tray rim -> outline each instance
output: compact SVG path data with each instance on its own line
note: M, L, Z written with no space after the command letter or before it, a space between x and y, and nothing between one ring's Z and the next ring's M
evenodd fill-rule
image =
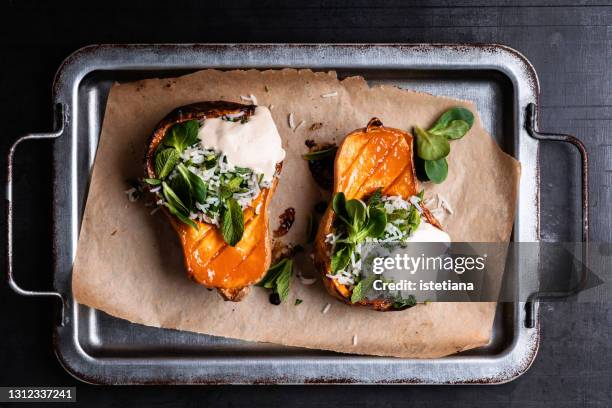
M53 106L61 105L67 108L63 118L66 123L64 141L67 135L72 135L72 160L76 157L77 128L73 108L80 82L91 72L111 68L115 70L182 69L205 69L212 64L185 64L171 58L192 54L225 58L226 53L249 52L284 52L284 61L265 64L270 68L292 67L317 69L313 65L298 61L294 64L282 63L288 59L299 58L296 53L286 56L288 50L327 56L335 52L388 53L396 57L412 53L427 56L442 52L458 57L466 53L478 53L485 59L496 54L510 65L492 63L488 66L469 64L445 68L473 70L485 68L500 72L511 80L516 94L518 86L525 94L515 102L514 120L518 122L516 139L525 132L523 115L520 110L528 101L539 105L539 82L535 71L527 59L514 49L498 44L440 44L160 44L90 45L75 51L59 67L53 83ZM210 378L205 375L188 376L183 373L174 373L165 380L159 377L131 380L126 364L102 364L101 360L90 356L81 348L77 336L78 330L75 305L69 285L72 273L71 266L68 278L60 279L61 266L56 262L54 276L57 289L67 297L67 325L54 327L54 348L61 365L78 380L92 383L153 384L176 383L197 384L218 384L222 383L241 384L265 383L284 384L325 383L355 384L499 384L513 380L528 370L536 357L540 338L538 309L536 313L536 326L532 329L518 328L519 336L514 342L522 342L523 355L516 355L517 346L513 345L510 351L494 358L479 357L490 360L503 360L495 373L449 378L444 381L431 381L417 376L378 381L370 381L362 377L289 374L275 377L241 374ZM65 208L78 209L74 190L68 200L62 199L61 195L68 192L54 188L54 255L63 256L57 237L67 232L78 238L78 225L71 225L71 231L63 231L58 226L67 215L61 213ZM539 185L538 144L535 140L526 139L532 147L535 161L533 187L534 224L529 239L539 240ZM454 356L445 359L415 360L376 358L379 363L398 361L402 364L409 362L416 366L437 364L441 367L462 360L467 368L471 356ZM318 363L321 374L328 371L323 365L345 365L343 355ZM128 63L120 62L121 58L144 52L147 57L140 62L133 60ZM337 68L341 65L350 66L351 62L346 57L340 61L336 55L336 61L328 60L328 64ZM210 358L220 368L226 367L222 359ZM408 68L399 61L393 68ZM370 69L373 65L361 65L360 68ZM422 66L417 69L437 69L433 67ZM519 221L520 200L515 227ZM518 304L519 316L524 307ZM59 178L55 173L54 185ZM97 371L99 375L91 375L92 371ZM364 355L364 360L373 358ZM70 171L76 172L73 165ZM72 257L76 248L72 248Z

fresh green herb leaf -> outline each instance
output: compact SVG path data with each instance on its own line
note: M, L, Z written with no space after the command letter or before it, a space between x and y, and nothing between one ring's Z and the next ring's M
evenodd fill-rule
M175 124L168 130L163 141L164 145L175 148L180 155L183 151L188 147L196 143L198 139L199 124L197 120L189 120L187 121Z
M331 265L332 273L334 274L343 269L350 263L351 258L351 254L354 248L351 244L338 244L339 248L336 249L332 257L331 261Z
M298 298L295 299L295 304L293 305L297 306L301 304L302 302L303 304L303 300Z
M457 121L464 121L467 125L467 129L464 134L473 126L474 121L474 117L473 113L469 110L461 107L455 107L450 109L443 113L440 117L428 131L435 133L439 132L443 129L448 128L452 122ZM463 136L462 134L459 138Z
M425 160L438 160L447 156L450 151L450 145L447 138L442 135L427 132L417 126L414 127L417 145L417 152L418 156Z
M381 208L375 207L370 209L368 223L367 228L367 236L373 238L378 238L383 235L387 224L387 215L385 210Z
M448 172L448 164L446 158L441 159L432 161L426 160L424 164L425 171L429 179L433 182L437 184L441 183L447 178Z
M182 215L187 216L189 215L189 210L172 189L166 182L162 182L162 188L163 194L167 202L171 207L169 207L171 210L174 209Z
M397 296L394 300L392 307L395 309L406 309L415 306L417 302L414 296L410 294L407 298L403 298L399 292Z
M356 303L361 301L366 298L367 293L373 285L376 280L380 279L380 276L376 274L371 274L366 278L361 280L353 289L351 296L351 303Z
M406 209L398 209L387 215L388 222L392 223L401 220L408 220L410 211Z
M164 203L165 206L169 209L171 213L175 216L182 222L188 225L197 230L198 230L198 228L197 224L193 220L177 211L177 210L168 203Z
M237 191L240 187L241 184L243 180L243 178L239 176L235 176L225 185L227 189L233 192Z
M345 196L343 192L339 192L334 195L332 202L332 207L336 215L343 221L347 224L351 224L346 209L346 200Z
M285 301L289 295L289 291L293 272L293 262L289 259L285 264L282 271L276 280L275 292L279 294L281 301Z
M270 267L266 275L257 285L258 286L270 289L277 293L282 301L286 300L289 294L290 285L293 272L293 264L292 260L288 258L284 258ZM298 304L296 300L296 305Z
M366 206L364 202L360 200L356 199L352 199L346 202L345 207L348 219L350 222L349 226L350 226L352 231L357 232L362 229L365 224L366 220Z
M189 187L190 194L191 200L202 204L205 202L207 194L207 186L201 178L187 168L186 166L180 163L176 166L178 171Z
M144 178L143 181L148 184L150 185L157 186L161 184L161 180L152 178Z
M412 206L408 217L408 224L410 228L411 233L417 230L420 225L421 219L421 218L420 214L415 206Z
M323 159L330 156L335 155L335 154L337 150L337 146L333 146L331 147L316 151L305 154L302 156L304 160L310 161L314 161Z
M172 190L185 206L188 209L187 216L193 207L193 201L192 197L191 188L188 180L183 177L180 172L177 176L167 180L168 184Z
M221 230L224 240L231 246L235 246L241 239L244 232L244 219L242 209L236 200L230 197L224 200L224 205L221 212Z
M178 162L180 157L179 153L176 150L169 148L158 151L155 158L155 170L158 178L163 180L170 174L175 167Z
M439 130L435 131L427 131L431 134L441 135L447 138L447 139L454 140L462 138L465 134L469 131L470 127L466 121L460 120L457 120L450 122L448 126Z
M263 287L269 289L273 289L275 285L276 280L282 271L285 264L290 259L284 258L275 264L270 266L266 274L262 280L256 284L256 286Z
M377 188L368 199L367 204L368 207L374 207L378 206L382 204L382 188Z

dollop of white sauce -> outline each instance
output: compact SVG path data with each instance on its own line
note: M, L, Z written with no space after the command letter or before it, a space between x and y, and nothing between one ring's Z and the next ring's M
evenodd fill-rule
M423 219L418 227L405 242L416 242L420 243L435 242L450 243L451 241L450 236L445 232L426 222Z
M285 155L280 136L268 108L258 106L246 123L228 121L220 118L205 119L197 134L203 148L220 152L225 155L229 167L243 167L252 169L256 173L263 174L263 181L271 182L276 171L276 165L284 159Z

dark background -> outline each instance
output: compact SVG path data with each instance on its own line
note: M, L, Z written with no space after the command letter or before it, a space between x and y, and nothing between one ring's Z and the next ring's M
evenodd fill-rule
M81 46L96 43L211 42L429 42L502 43L521 51L534 65L541 82L541 123L544 130L574 133L589 147L591 169L591 240L612 242L612 129L612 2L601 0L440 0L403 2L327 1L307 3L233 0L208 2L171 1L166 3L150 1L54 2L3 1L0 11L1 66L0 89L2 133L0 139L3 168L8 147L17 136L32 131L51 130L51 85L54 73L64 58ZM51 337L54 304L50 301L20 298L4 285L0 285L0 385L77 385L77 397L82 406L164 406L173 404L191 406L343 406L492 407L612 407L612 306L608 304L544 304L542 308L542 342L536 361L526 374L507 385L426 387L404 386L289 386L114 387L98 387L82 384L63 371L52 352ZM19 282L31 289L50 289L52 255L50 245L51 142L25 143L17 155L16 194L16 272ZM544 240L579 240L579 159L574 149L544 143L541 152L542 198L541 227Z

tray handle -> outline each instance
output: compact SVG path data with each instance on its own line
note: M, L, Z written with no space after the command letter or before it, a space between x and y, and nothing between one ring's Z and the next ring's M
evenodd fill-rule
M7 182L6 186L7 224L7 277L8 283L14 292L22 296L45 297L51 297L59 299L61 303L60 316L60 325L64 325L66 301L60 293L55 291L35 291L24 289L14 280L13 269L13 200L12 202L13 180L14 155L18 146L24 141L29 140L52 139L60 137L64 132L66 119L65 119L63 105L58 104L56 108L56 131L48 133L33 133L25 135L17 139L12 145L7 156Z
M582 268L580 280L576 286L567 292L537 292L530 295L525 305L526 315L525 326L532 329L535 325L535 302L539 300L550 299L558 299L568 297L577 293L585 286L587 279L588 240L589 226L588 156L586 148L582 141L574 136L565 134L550 133L539 131L537 109L535 104L529 103L526 109L526 130L531 137L538 140L569 143L578 149L581 159L581 180L582 186L581 193L582 215Z

